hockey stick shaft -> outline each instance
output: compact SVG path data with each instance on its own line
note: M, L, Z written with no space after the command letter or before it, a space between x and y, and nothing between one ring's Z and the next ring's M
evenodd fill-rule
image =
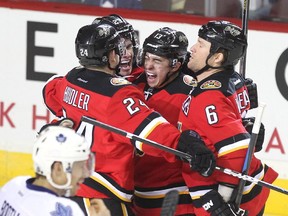
M253 125L251 137L243 165L242 172L243 175L247 175L249 170L252 158L254 153L254 149L257 141L259 130L260 130L262 117L266 104L260 102L258 108L257 116L256 117ZM245 184L246 181L243 179L241 179L238 186L237 195L235 201L236 206L240 206L241 201Z
M243 0L242 20L242 29L247 39L248 37L248 26L249 12L250 0ZM247 49L245 53L243 56L240 60L240 67L239 71L243 78L245 78L246 74L246 55Z
M191 160L191 156L188 154L176 150L160 144L156 142L152 141L148 139L142 138L134 134L125 131L96 120L90 118L83 115L82 120L83 121L91 124L121 135L134 140L142 142L170 153L180 157L185 158L188 160ZM216 165L216 169L226 174L231 175L240 179L246 180L264 187L267 187L273 190L283 193L287 195L288 191L284 189L270 184L247 175L244 175L236 171L234 171L230 169L218 167Z
M274 190L278 192L282 193L286 195L288 195L288 190L284 189L266 182L255 178L247 175L244 175L241 173L227 168L217 167L216 166L216 170L218 170L224 173L238 178L242 180L251 182L252 183L256 184L260 186L270 188L268 189Z
M147 139L141 137L136 135L120 129L104 123L85 116L83 116L81 120L83 121L102 128L108 130L126 137L130 139L138 141L149 145L162 150L170 153L185 159L190 162L191 161L191 157L190 155L172 148L166 146L158 143L154 141Z

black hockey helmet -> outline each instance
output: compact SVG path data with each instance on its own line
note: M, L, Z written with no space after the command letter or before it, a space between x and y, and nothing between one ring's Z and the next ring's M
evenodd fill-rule
M115 28L110 25L104 24L92 24L90 25L86 25L79 29L75 42L76 55L78 58L81 65L86 66L101 66L108 65L109 67L108 55L110 51L115 50L116 54L117 54L121 57L125 51L124 45L121 41L121 38L117 32Z
M138 37L132 25L125 20L124 18L117 14L110 14L110 15L102 17L96 18L93 22L92 24L108 24L114 27L117 31L120 36L124 38L130 39L132 42L134 54L136 56L138 52L139 46L139 42Z
M181 61L181 65L184 61L187 53L188 44L188 40L186 36L183 32L179 31L177 31L168 27L163 27L153 32L150 36L146 38L143 44L143 52L141 58L141 63L139 64L143 64L144 62L143 63L146 51L147 52L160 56L168 58L170 61L170 66L174 66L177 61Z
M210 55L217 53L221 48L227 51L227 55L226 60L223 64L223 66L227 66L236 65L241 57L245 54L247 46L247 40L245 35L241 28L234 24L227 21L210 21L205 25L204 25L199 29L198 36L203 39L209 41L211 44Z

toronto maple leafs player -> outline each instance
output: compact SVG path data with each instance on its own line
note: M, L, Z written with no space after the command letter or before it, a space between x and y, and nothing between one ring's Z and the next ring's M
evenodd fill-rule
M75 133L74 130L60 126L49 126L41 132L34 143L32 155L36 177L26 176L19 176L12 179L3 186L0 191L0 215L5 216L11 215L16 216L33 216L37 215L46 216L80 216L84 214L77 203L65 197L75 195L80 185L93 169L92 165L94 159L90 152L89 146L83 137Z

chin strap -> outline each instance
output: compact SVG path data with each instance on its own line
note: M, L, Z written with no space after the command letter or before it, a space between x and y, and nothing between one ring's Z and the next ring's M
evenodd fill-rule
M161 88L169 83L173 80L179 75L179 71L172 73L174 72L169 71L166 76L165 80L158 86L157 87L157 88Z
M203 73L209 69L211 68L214 69L221 69L221 68L225 69L229 69L235 67L232 65L226 65L224 64L218 67L214 67L209 65L208 62L208 61L212 55L213 55L216 53L212 54L210 53L207 58L205 63L207 64L201 69L195 72L196 71L193 71L196 76L196 77Z
M70 196L70 191L71 193L70 189L72 188L71 183L71 173L66 173L67 180L66 184L62 185L59 185L54 182L51 176L51 174L46 177L48 182L55 188L63 190L66 190L65 196Z
M49 173L46 177L48 182L55 188L63 190L66 190L65 196L70 196L71 192L70 190L72 187L71 183L72 179L72 174L71 176L72 169L71 171L72 167L69 166L69 165L62 162L63 170L65 170L66 176L67 178L67 182L65 184L61 185L55 183L52 178L51 173Z

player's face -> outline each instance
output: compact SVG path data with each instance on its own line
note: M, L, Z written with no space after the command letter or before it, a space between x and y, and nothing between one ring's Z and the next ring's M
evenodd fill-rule
M146 52L144 62L144 69L146 74L147 84L151 87L157 87L161 85L166 79L168 73L171 69L171 68L169 64L169 60L166 58L155 55L148 52Z
M188 65L187 65L189 69L196 72L203 68L205 65L206 67L206 60L210 52L211 43L199 37L196 43L190 48L191 56L189 59Z
M71 196L76 195L76 193L79 188L81 183L83 183L85 178L89 177L90 172L87 165L87 161L78 161L73 163L72 174L71 172L72 177L71 184L72 188L70 191Z
M133 46L132 41L130 39L126 38L124 43L125 43L126 50L125 54L121 57L120 72L118 73L122 76L126 76L131 74L133 67L132 69L133 57L134 57Z

